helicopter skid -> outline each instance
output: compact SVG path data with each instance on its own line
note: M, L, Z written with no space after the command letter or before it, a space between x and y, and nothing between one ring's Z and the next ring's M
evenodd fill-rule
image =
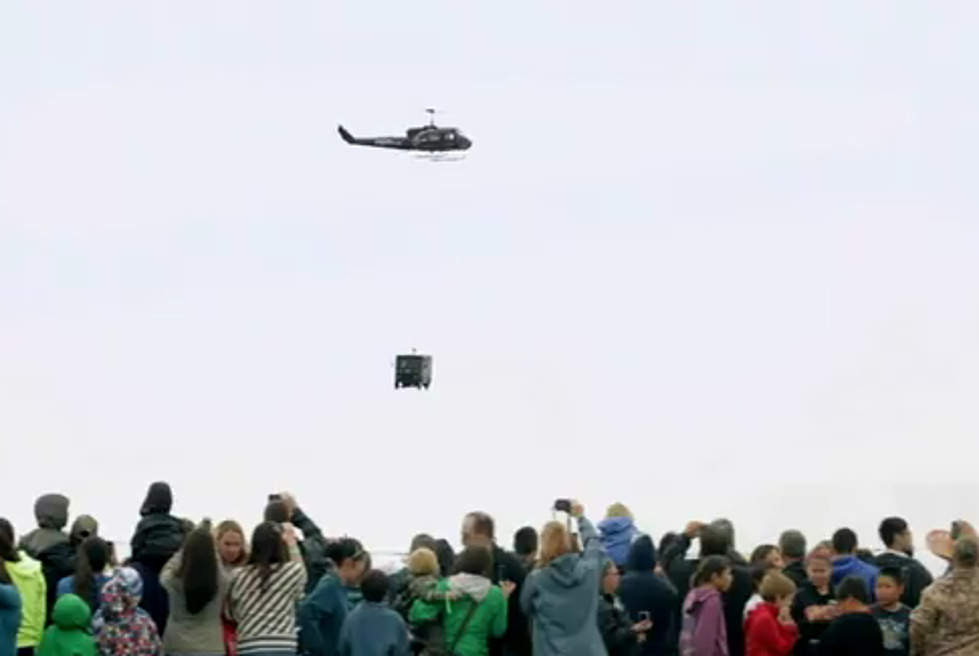
M426 153L416 153L414 158L434 162L453 162L462 161L466 159L465 155L440 152L428 152Z

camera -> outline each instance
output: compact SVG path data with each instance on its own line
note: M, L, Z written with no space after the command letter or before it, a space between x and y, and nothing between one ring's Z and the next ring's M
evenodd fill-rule
M570 514L572 510L572 501L569 499L557 499L554 504L554 511L559 512L568 513Z

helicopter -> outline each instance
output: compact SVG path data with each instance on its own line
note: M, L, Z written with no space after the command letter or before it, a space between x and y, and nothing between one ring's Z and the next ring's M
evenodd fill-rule
M407 128L405 136L377 137L369 137L359 138L354 136L342 125L338 125L338 131L342 139L348 144L353 145L413 151L434 152L465 151L472 147L472 141L461 132L458 128L437 126L434 121L435 110L430 108L425 110L430 116L429 125Z
M413 348L412 353L397 355L395 366L395 389L412 387L418 389L428 389L432 379L432 357L428 355L421 355Z

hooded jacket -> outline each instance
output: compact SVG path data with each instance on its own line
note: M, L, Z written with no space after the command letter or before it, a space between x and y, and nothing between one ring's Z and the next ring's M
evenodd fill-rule
M12 584L0 584L0 656L17 656L17 634L21 620L21 599L17 588Z
M535 571L527 579L520 600L525 613L533 622L533 656L604 656L607 652L596 622L604 557L601 542L592 524L582 516L578 521L584 550L583 554L566 554L557 558L548 565Z
M633 622L625 610L619 606L614 596L610 595L601 595L599 602L597 622L609 656L634 656L639 653L637 634L632 629Z
M751 575L749 569L732 563L732 584L729 590L722 595L728 639L728 649L730 656L744 656L745 651L744 626L744 610L754 591ZM682 534L671 546L663 557L665 567L672 583L678 592L679 598L685 602L690 588L690 582L699 567L699 560L687 560L685 557L691 543L690 537ZM678 626L683 626L682 606L679 613Z
M876 584L879 571L875 566L867 563L854 555L839 557L834 560L831 581L834 588L844 579L851 576L856 576L861 578L866 582L871 599L875 599L876 595Z
M162 656L163 652L157 628L148 614L139 605L143 590L142 581L139 574L132 568L124 567L117 570L102 590L102 602L93 622L98 635L98 645L100 656Z
M640 613L648 612L653 625L641 647L642 653L648 656L657 656L675 654L677 646L677 628L674 621L679 600L676 589L666 578L653 572L656 566L656 551L650 536L643 535L636 539L631 546L627 561L627 571L620 584L618 595L627 610L632 621L640 622Z
M94 638L89 633L91 618L91 612L87 603L75 594L66 594L58 599L53 612L53 625L47 629L35 656L94 656L97 652Z
M5 566L12 582L19 591L22 603L21 622L17 637L17 648L35 647L39 644L45 629L47 592L46 583L41 564L22 551L18 561L6 561Z
M453 593L457 600L434 601L416 600L409 614L410 621L415 624L436 620L442 615L446 650L458 638L454 653L463 656L487 656L489 639L506 635L508 623L507 600L500 588L494 585L488 578L470 574L458 574L439 582L437 592L443 595ZM474 603L476 607L467 626L462 626Z
M603 520L598 524L598 528L602 545L607 555L621 569L626 563L631 544L638 532L631 517L611 517Z
M331 567L318 583L312 592L300 603L298 612L301 652L312 656L337 656L339 645L340 632L350 609L346 593L335 567Z
M55 603L57 585L60 580L74 573L75 567L75 550L72 546L69 537L63 530L68 521L69 500L61 494L50 494L39 497L35 504L35 516L39 528L23 536L19 547L32 558L40 562L46 583L46 593L45 614L49 620Z
M746 656L788 656L792 653L799 636L799 632L795 624L784 624L778 620L779 608L774 603L763 602L750 612L746 621Z
M723 606L720 593L712 586L701 586L690 591L684 603L682 616L683 626L680 639L680 656L728 656L728 640Z

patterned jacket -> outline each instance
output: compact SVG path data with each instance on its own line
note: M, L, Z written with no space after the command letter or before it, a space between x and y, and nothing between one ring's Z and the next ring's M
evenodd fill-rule
M911 614L911 652L913 656L979 656L979 568L956 569L938 580L923 592L920 604Z

